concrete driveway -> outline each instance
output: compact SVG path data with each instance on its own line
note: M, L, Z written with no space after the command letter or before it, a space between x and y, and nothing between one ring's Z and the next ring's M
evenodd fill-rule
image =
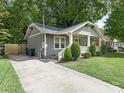
M39 59L23 56L11 56L11 62L18 75L23 87L26 92L27 93L124 93L122 90L122 89L119 88L110 84L106 83L102 81L89 76L72 70L61 66L57 64L56 64L52 61L47 61L45 62L37 60Z

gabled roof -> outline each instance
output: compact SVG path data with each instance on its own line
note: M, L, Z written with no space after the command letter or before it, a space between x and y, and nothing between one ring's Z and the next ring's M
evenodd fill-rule
M72 32L76 29L80 27L82 27L86 24L88 23L86 22L82 22L84 23L80 23L69 27L64 29L64 30L61 31L65 32Z
M94 26L95 29L98 34L103 37L103 35L96 24L88 21L86 22L85 22L69 27L64 29L51 26L46 25L42 26L44 25L37 23L32 23L31 26L30 24L28 28L30 27L35 27L42 33L56 34L61 34L70 33L76 31L76 30L81 28L82 27L86 25ZM25 37L26 39L29 35L27 34L31 32L30 31L29 32L27 28L27 31Z

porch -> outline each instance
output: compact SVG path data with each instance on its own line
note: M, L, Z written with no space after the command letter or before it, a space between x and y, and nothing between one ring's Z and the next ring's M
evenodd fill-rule
M96 51L100 51L101 42L101 38L98 36L89 35L77 33L69 33L68 36L69 40L69 44L61 51L58 53L58 60L61 60L64 56L64 54L65 48L70 47L71 47L72 43L76 42L77 43L80 45L81 55L84 54L84 53L89 51L90 44L91 46L92 44L96 45Z
M96 45L96 51L99 51L99 47L101 46L101 39L99 38L98 37L85 35L73 34L73 42L75 42L79 44L80 46L81 54L89 51L90 44L91 45L93 44Z

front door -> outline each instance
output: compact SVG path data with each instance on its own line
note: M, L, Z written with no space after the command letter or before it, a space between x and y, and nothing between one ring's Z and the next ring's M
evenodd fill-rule
M76 43L80 44L80 39L78 38L74 38L74 43Z

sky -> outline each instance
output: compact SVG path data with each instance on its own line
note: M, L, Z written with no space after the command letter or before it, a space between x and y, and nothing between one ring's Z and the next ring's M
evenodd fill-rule
M97 21L96 24L97 24L99 28L103 28L105 24L104 21L105 23L108 18L108 14L104 16L103 17L103 18Z

